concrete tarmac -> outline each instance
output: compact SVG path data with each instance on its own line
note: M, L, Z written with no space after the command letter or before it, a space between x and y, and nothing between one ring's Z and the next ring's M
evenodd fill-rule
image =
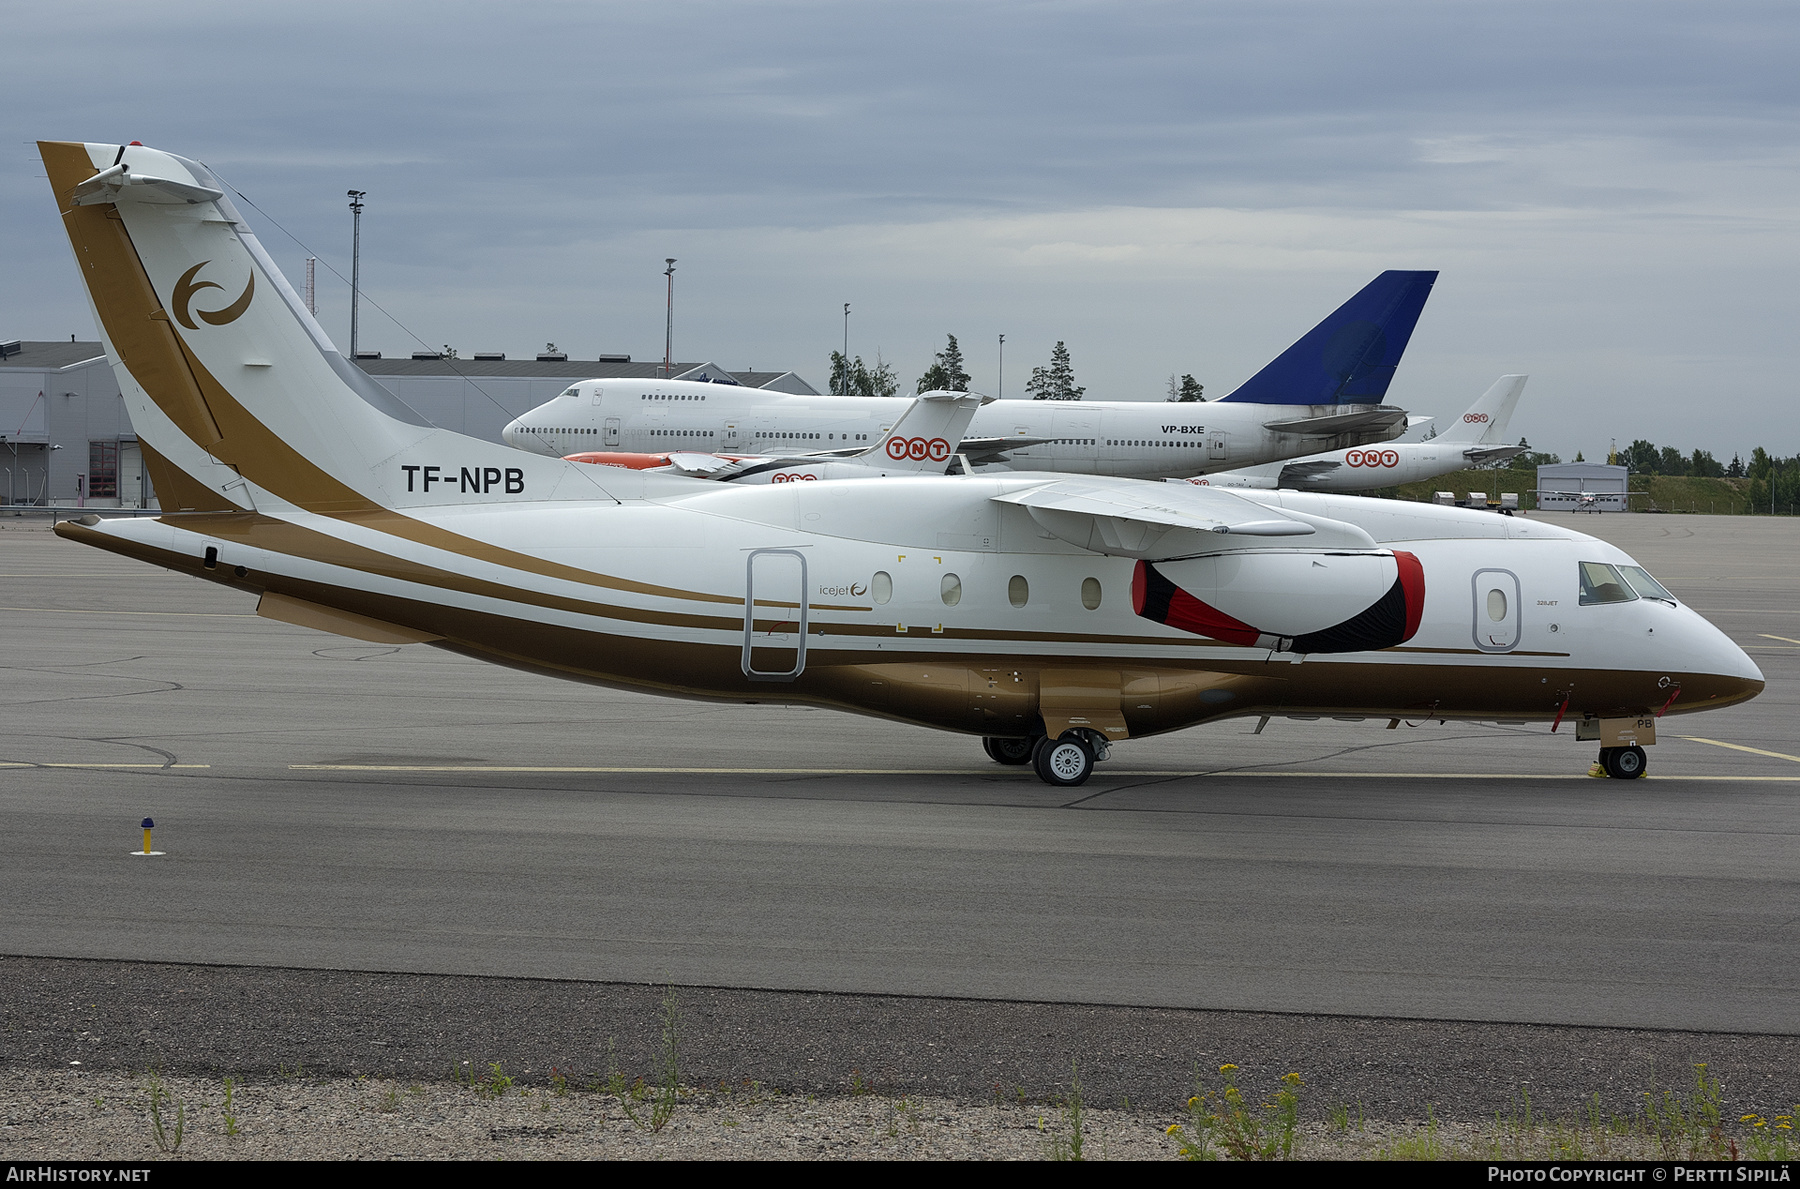
M19 519L0 530L1 703L0 834L0 952L14 954L1149 1006L1788 1034L1800 1032L1800 941L1793 927L1800 862L1800 741L1794 704L1800 632L1800 520L1620 515L1559 518L1618 543L1752 653L1770 685L1753 703L1664 722L1646 781L1586 779L1593 746L1535 727L1273 721L1260 737L1243 721L1122 745L1085 788L1061 792L984 759L976 740L829 712L665 701L519 675L419 646L370 646L256 618L248 597L65 542ZM143 816L156 818L158 859L133 858Z

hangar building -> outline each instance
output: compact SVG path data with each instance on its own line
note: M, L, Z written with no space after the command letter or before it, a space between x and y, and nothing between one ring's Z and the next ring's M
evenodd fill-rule
M149 475L143 468L137 438L100 342L0 341L0 479L7 504L136 508L157 507ZM383 359L379 352L359 352L356 363L369 375L439 427L497 442L504 424L560 393L571 381L597 378L648 379L662 376L662 363L633 363L627 355L603 355L597 360L572 359L552 346L531 360L509 360L501 353L480 353L469 359L419 351L410 358ZM673 364L670 378L732 383L798 395L816 395L816 390L791 371L729 371L709 361Z

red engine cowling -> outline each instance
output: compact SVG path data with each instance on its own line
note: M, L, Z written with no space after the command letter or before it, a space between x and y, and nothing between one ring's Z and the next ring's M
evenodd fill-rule
M1360 554L1254 551L1164 563L1137 562L1132 585L1133 609L1139 616L1186 631L1240 645L1306 653L1362 652L1392 647L1412 638L1420 626L1425 594L1423 567L1415 555L1400 551Z

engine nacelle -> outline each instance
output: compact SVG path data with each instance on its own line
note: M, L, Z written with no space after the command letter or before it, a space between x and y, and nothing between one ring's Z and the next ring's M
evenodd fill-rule
M1399 551L1351 552L1251 550L1185 560L1137 564L1132 583L1133 608L1139 615L1168 626L1236 644L1297 652L1357 652L1393 647L1411 638L1419 628L1425 595L1423 568L1415 555Z

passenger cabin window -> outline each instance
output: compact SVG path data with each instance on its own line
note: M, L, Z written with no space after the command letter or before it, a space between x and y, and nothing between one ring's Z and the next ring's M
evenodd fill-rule
M1489 619L1497 623L1506 621L1508 613L1508 601L1504 591L1494 587L1487 592L1487 612Z
M962 593L962 585L958 575L951 573L944 576L941 583L941 600L947 606L956 606L960 601Z
M1580 562L1579 567L1580 581L1579 604L1584 605L1628 602L1635 600L1638 596L1615 567L1606 563Z
M1027 579L1021 575L1014 575L1009 579L1008 588L1009 601L1014 608L1021 608L1027 605L1029 598L1029 587Z
M872 577L870 591L873 601L878 604L886 604L891 600L893 589L891 576L886 572L877 571Z
M1099 580L1093 577L1086 577L1081 584L1081 599L1083 607L1091 611L1099 608L1102 601L1102 589Z

